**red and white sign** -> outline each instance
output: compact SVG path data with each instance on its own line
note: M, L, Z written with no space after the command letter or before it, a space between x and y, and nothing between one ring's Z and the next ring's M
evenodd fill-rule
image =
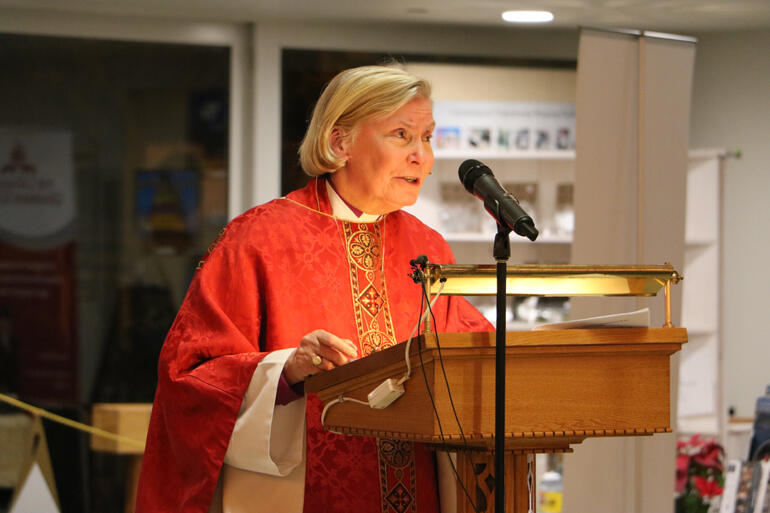
M4 338L11 341L2 357L16 360L17 375L9 386L24 399L50 404L75 403L78 399L78 376L77 371L75 242L73 226L76 212L71 134L65 132L21 129L0 127L0 313L3 317Z

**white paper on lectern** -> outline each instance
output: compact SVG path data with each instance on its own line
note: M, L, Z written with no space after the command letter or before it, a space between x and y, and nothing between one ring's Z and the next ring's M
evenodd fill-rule
M644 308L636 311L613 314L555 323L551 323L535 326L532 330L550 330L573 329L608 328L649 328L650 324L650 312L649 308Z
M48 485L36 461L32 466L24 482L19 484L22 488L18 496L9 513L61 513L52 495Z

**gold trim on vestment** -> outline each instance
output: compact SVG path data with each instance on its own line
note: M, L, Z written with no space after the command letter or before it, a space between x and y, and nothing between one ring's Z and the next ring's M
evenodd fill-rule
M391 313L385 286L383 226L381 222L369 223L355 223L347 221L338 221L342 226L346 256L348 261L355 322L362 356L366 356L372 352L392 346L396 343Z

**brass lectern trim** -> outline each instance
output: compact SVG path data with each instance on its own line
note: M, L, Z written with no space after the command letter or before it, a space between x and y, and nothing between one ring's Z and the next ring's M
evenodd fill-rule
M525 296L656 296L660 289L664 288L666 307L665 327L672 327L670 301L670 284L679 282L683 278L670 264L658 265L530 265L507 266L506 295ZM492 265L446 265L430 264L425 275L432 295L443 285L443 295L494 295L496 291L496 267Z

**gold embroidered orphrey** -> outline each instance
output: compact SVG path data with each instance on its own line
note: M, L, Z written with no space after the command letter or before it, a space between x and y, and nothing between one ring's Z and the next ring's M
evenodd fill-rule
M343 221L344 240L348 262L355 319L362 357L396 344L395 335L385 282L384 257L384 243L382 233L384 221L373 223L354 223ZM406 441L378 439L381 504L382 513L417 513L416 470L413 443Z
M396 344L395 335L385 284L382 234L381 223L354 223L342 221L346 251L348 259L355 319L363 357L373 352Z

